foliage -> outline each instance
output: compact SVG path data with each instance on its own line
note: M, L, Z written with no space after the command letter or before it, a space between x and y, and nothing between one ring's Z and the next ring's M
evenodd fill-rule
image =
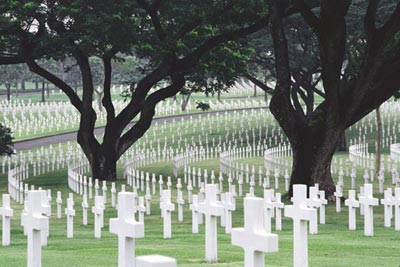
M4 126L0 123L0 156L9 156L13 154L14 153L13 146L13 139L11 129Z
M22 66L20 65L4 65L0 66L0 84L3 84L7 86L5 87L15 87L20 80L20 78L22 71Z
M199 109L203 111L206 111L210 109L210 105L206 103L199 101L200 102L196 102L196 109Z
M66 93L71 102L80 113L81 120L78 135L78 141L92 165L95 177L100 179L115 178L115 163L128 148L140 138L150 126L157 104L167 98L175 96L186 84L207 92L216 92L232 84L239 70L246 68L244 62L249 55L245 49L237 53L238 44L234 41L260 29L268 24L268 12L264 1L258 0L216 1L212 0L196 1L123 0L119 1L104 0L42 1L29 1L16 2L9 0L0 7L4 11L2 19L13 26L3 38L10 43L15 39L19 41L13 45L18 48L17 54L26 62L31 70L54 84ZM83 91L82 97L78 96L66 79L61 79L56 73L46 66L39 64L38 60L43 58L58 61L73 58L80 72ZM92 107L94 88L102 85L104 94L102 103L107 113L107 124L102 144L93 133L97 115ZM123 94L130 98L125 108L117 115L110 92L112 78L130 82L130 91ZM138 121L133 127L128 124L138 116ZM103 169L113 170L111 174L103 175Z

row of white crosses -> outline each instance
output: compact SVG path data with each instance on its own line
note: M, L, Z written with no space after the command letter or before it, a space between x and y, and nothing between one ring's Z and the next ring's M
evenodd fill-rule
M42 134L45 132L51 132L63 130L77 129L79 125L79 118L76 109L68 102L57 102L35 103L29 102L7 103L2 109L3 112L2 117L5 124L11 127L17 137L23 137L35 134ZM245 100L227 100L217 101L209 100L208 103L213 110L222 110L244 108L256 108L265 106L265 102L259 99ZM156 115L161 116L183 114L180 106L177 102L167 99L166 101L157 105L156 110ZM105 114L98 105L93 105L97 115L97 123L100 125L105 124L106 120ZM117 114L126 105L123 101L113 101ZM194 111L195 107L189 103L185 112Z
M275 147L271 147L267 149L264 153L264 160L265 168L268 169L273 170L278 169L279 172L282 173L286 171L290 172L291 167L289 162L290 158L292 155L292 151L289 144L287 143L283 143Z
M180 152L177 148L176 152L172 151L173 162L174 164L174 174L176 175L179 168L193 162L218 157L219 152L223 149L231 149L228 147L226 147L226 142L221 145L220 144L216 147L210 148L205 148L201 146L187 147L185 153L181 148ZM147 164L151 164L155 162L160 162L160 159L158 158L159 152L151 151L148 149L144 150L140 150L136 154L132 154L128 153L126 157L131 159L126 161L124 165L124 175L129 177L130 171L128 170L138 167L142 167ZM261 143L257 145L253 144L254 148L249 150L249 147L246 147L247 152L248 156L255 156L261 152L264 145ZM162 162L170 159L166 155L163 157ZM194 156L189 159L188 161L189 156ZM241 147L239 151L242 149ZM204 153L200 152L203 151Z
M170 132L175 132L175 129L183 126L184 125L189 129L193 130L197 127L194 125L196 124L192 125L192 120L185 120L181 119L179 125L174 127L174 121L168 124ZM249 116L252 112L247 112L242 115L247 115L241 118L248 123L250 128L252 117L257 118L256 122L260 123L259 130L259 135L261 135L261 124L258 120L261 118L260 114L268 114L264 111L257 111L258 116ZM150 151L154 149L152 144L153 140L150 140L146 137L149 135L145 135L142 139L137 142L136 147L141 147L145 148L146 147L150 149ZM157 150L160 151L160 139L156 139L156 132L160 132L156 129L158 124L155 124L155 127L153 127L154 138L154 142L158 142ZM200 120L206 121L205 118L210 118L218 121L218 118L223 118L216 115L207 117L203 116L198 119L193 121L202 121ZM176 145L178 142L178 148L182 147L181 146L181 142L185 141L185 146L187 149L187 141L182 139L178 139L175 143L172 137L171 143ZM206 143L200 144L198 145L202 146L207 147L207 132L206 132L199 135L199 143L202 143L201 136L206 136ZM212 127L216 123L204 123L210 127L209 132L214 132ZM226 113L230 115L222 116L225 118L230 118L235 117L236 112L232 114L230 113ZM167 142L167 137L163 133L163 129L161 136L165 137L164 145L165 149ZM230 139L236 140L236 135ZM213 140L212 148L216 146ZM235 123L238 123L237 120L231 120ZM265 125L265 120L263 120L262 125ZM268 134L268 130L266 127L266 134ZM219 143L221 145L221 135ZM226 135L223 139L228 139ZM179 130L178 136L181 132ZM263 139L259 139L260 141Z
M110 232L118 235L119 239L119 249L118 266L135 266L139 267L154 266L176 266L176 262L173 258L158 256L150 256L134 258L134 239L139 238L144 236L144 230L143 223L136 222L134 218L134 193L120 192L118 198L118 219L110 219ZM24 231L28 237L27 248L27 266L32 267L41 267L41 248L43 245L43 233L47 235L49 228L49 218L43 215L43 197L47 193L44 191L29 191L28 196L26 212L22 216L22 222L24 227ZM9 219L12 215L12 209L9 208L9 195L3 195L3 206L0 211L3 216L3 245L9 244ZM66 210L66 214L68 218L74 216L72 194L68 199L68 206ZM73 223L68 220L67 226L69 234L71 230ZM101 197L97 196L98 201L102 201ZM4 241L8 242L7 244L4 244ZM151 263L155 265L146 265Z
M252 117L258 119L257 122L262 121L264 125L264 120L260 119L260 117L266 118L265 117L266 115L261 116L258 114L268 114L267 112L263 111L259 110L261 111L257 111L257 113L253 115L254 112L238 113L233 113L233 116L229 113L225 113L225 115L221 116L218 117L218 115L214 116L201 116L198 121L204 121L204 124L211 125L213 124L207 123L205 123L211 119L215 120L215 117L222 118L229 118L233 117L233 119L229 119L229 121L235 122L238 120L235 120L236 115L234 114L240 114L240 115L244 121L249 122L249 126L250 125L252 120L249 120L248 116L246 115L252 114ZM53 153L46 153L45 155L51 159L55 157ZM35 159L37 160L32 160L31 156L30 159L31 164L35 163L40 162L40 158ZM181 119L181 124L187 124L187 120L186 120ZM170 130L176 127L171 127L174 125L168 125L170 126ZM142 139L144 139L148 138L147 135ZM138 144L139 145L143 142L139 141ZM267 116L271 117L271 114ZM44 156L43 152L41 156ZM258 129L261 131L261 128ZM211 127L210 130L211 132ZM254 131L253 134L254 136ZM171 142L174 143L176 142Z
M362 194L359 195L359 200L356 199L356 195L355 190L349 190L348 199L345 200L345 205L348 206L349 220L349 230L356 230L356 209L360 207L360 212L364 217L364 236L374 236L374 224L373 207L379 205L379 200L373 197L373 184L365 184L362 188ZM400 232L400 188L395 188L395 195L393 196L391 187L385 190L384 198L380 202L384 207L384 227L391 227L391 223L393 216L393 208L394 206L395 230Z

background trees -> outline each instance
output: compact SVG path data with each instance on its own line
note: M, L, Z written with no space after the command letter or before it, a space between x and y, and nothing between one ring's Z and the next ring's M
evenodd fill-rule
M223 81L214 75L230 59L221 54L232 54L231 44L223 44L256 31L268 24L268 16L263 1L236 1L232 2L214 1L147 1L143 0L118 2L105 0L89 1L25 1L9 5L11 15L2 18L17 21L12 28L14 35L10 36L10 43L18 43L18 50L13 52L16 58L22 57L32 71L64 91L80 114L80 126L77 139L92 167L93 177L101 179L116 179L116 163L120 156L145 133L150 126L157 103L180 92L187 80L191 79L201 87L217 81L219 84L233 82L235 65L227 69L231 76ZM120 54L132 54L133 51L143 65L139 66L142 76L131 85L129 94L131 98L127 105L118 115L115 111L110 92L113 62ZM38 58L51 58L55 60L61 60L67 57L73 58L79 70L83 91L80 98L69 84L47 68L39 63ZM96 121L96 114L92 106L95 83L94 75L100 75L98 66L94 68L93 61L94 56L102 62L101 71L104 96L102 102L107 114L107 122L101 144L93 132ZM161 82L166 86L154 91L154 87ZM133 126L129 124L135 117L139 121ZM202 77L193 74L197 72L207 74Z
M382 1L380 5L375 1L329 1L321 0L317 9L312 9L302 0L293 1L294 7L300 10L302 17L317 39L321 81L323 86L324 100L306 116L300 114L293 98L293 92L297 90L296 84L291 81L296 74L290 60L289 46L283 18L284 11L277 1L270 0L271 12L271 35L273 40L275 68L277 82L271 102L270 109L287 136L291 144L293 152L293 171L291 177L291 184L300 183L310 185L317 183L330 195L335 191L330 171L331 160L337 144L345 129L379 106L397 91L400 86L400 77L396 74L400 69L400 41L397 36L400 30L400 4L396 1ZM348 23L361 18L357 23L365 27L358 32L348 30ZM355 17L354 13L363 14Z
M20 77L22 70L22 69L21 65L4 65L0 66L0 85L2 84L5 86L7 94L7 100L10 101L11 97L11 87L17 88L16 89L16 94L18 94L18 84L20 81Z
M0 156L9 156L13 154L13 143L10 129L0 124Z

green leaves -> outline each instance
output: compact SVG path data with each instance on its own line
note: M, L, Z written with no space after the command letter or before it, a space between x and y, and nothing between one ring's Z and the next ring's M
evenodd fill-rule
M13 154L14 153L13 146L13 138L11 135L11 129L4 126L0 123L0 156L9 156Z

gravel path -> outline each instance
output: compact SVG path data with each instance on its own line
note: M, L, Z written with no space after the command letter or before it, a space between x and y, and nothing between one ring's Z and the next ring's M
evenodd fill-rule
M76 140L77 138L77 131L73 131L68 133L48 136L36 138L28 140L21 141L15 142L14 147L17 151L32 149L37 147L51 145L55 145L59 143ZM217 111L213 111L197 113L177 115L158 118L153 119L152 124L156 122L160 123L165 121L169 122L175 119L175 120L192 116L194 118L210 115L214 115L218 113L223 113L227 111L229 112L240 111L245 110L243 111L258 110L266 107L259 107L257 108L248 108L228 110ZM95 129L95 135L100 135L104 133L105 127L99 127ZM136 122L133 122L129 125L131 126Z

